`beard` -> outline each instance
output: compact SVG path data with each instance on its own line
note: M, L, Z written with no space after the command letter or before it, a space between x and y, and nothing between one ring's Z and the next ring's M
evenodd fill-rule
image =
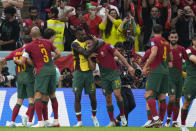
M175 41L171 41L171 45L176 45L178 43Z
M31 20L36 20L37 18L37 16L30 16Z

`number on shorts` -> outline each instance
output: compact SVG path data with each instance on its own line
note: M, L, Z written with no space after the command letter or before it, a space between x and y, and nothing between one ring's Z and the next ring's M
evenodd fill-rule
M24 63L23 65L19 65L17 66L18 68L18 72L25 71L26 69L26 65ZM22 57L21 55L20 57L16 57L17 60L21 59Z
M164 51L163 58L165 62L167 58L167 48L168 47L164 46Z

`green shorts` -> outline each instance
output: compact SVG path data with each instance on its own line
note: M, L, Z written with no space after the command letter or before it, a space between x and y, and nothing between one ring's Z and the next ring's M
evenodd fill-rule
M167 92L168 86L168 75L155 73L150 73L149 77L148 78L146 87L146 91L152 90L157 94L165 94Z
M34 96L34 81L33 83L25 84L18 82L17 81L17 86L18 84L17 89L18 87L17 92L17 97L21 99L29 98L33 98Z
M114 76L112 80L101 78L101 83L103 91L103 94L106 95L112 94L113 90L116 90L121 88L121 81L120 76L115 76L115 78Z
M39 74L35 76L35 80L34 89L35 92L38 91L42 93L42 94L49 95L55 93L56 89L56 75L43 76L39 76Z
M192 101L196 96L196 77L188 77L185 79L184 88L184 96L187 101Z
M177 97L175 98L180 98L182 94L183 79L184 78L177 80L175 80L169 79L169 83L168 92L169 95L174 95Z
M85 94L94 93L95 93L95 89L96 91L95 86L94 79L92 71L82 71L84 72L76 70L73 75L73 83L72 88L73 92L77 94L81 94L83 90L84 87L85 93Z

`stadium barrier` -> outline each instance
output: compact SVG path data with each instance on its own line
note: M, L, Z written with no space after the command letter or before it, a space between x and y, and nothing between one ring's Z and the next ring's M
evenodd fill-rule
M74 105L74 95L71 88L68 88L64 89L57 89L56 95L58 100L59 106L58 111L59 109L59 117L60 125L63 126L73 126L77 122L75 114ZM17 100L17 92L16 94L17 89L15 88L0 88L0 126L5 126L9 125L9 121L11 120L12 112ZM145 90L143 89L132 89L133 93L135 97L136 104L136 108L129 114L129 117L128 126L139 127L141 127L147 120L146 110L146 106L144 96ZM97 89L96 93L97 99L97 117L100 123L100 126L106 126L109 122L109 118L107 113L105 99L102 93L102 89ZM88 96L88 95L83 94L81 103L82 105L82 121L84 126L93 126L93 123L91 119L91 109L90 102ZM192 127L196 127L196 101L194 100L190 108L190 110L187 119L187 126ZM21 126L21 115L24 115L26 112L28 107L28 103L26 99L21 107L18 117L16 119L16 123ZM114 112L115 116L117 116L119 112L116 102L113 95ZM48 110L49 114L49 119L52 120L53 116L52 109L50 101L48 105L49 106ZM33 118L34 123L37 123L37 118L35 114L34 120ZM179 115L178 120L180 123L181 114L180 112ZM181 100L181 107L182 105L183 97ZM167 100L168 102L168 97ZM166 120L166 115L165 118Z

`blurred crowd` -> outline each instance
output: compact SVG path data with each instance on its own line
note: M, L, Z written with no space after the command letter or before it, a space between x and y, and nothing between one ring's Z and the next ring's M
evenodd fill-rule
M149 47L149 41L152 36L152 27L156 24L161 24L164 28L164 37L167 39L169 31L175 28L179 36L179 40L178 43L186 48L191 44L191 40L196 28L196 19L195 15L196 11L196 1L192 0L33 0L33 4L29 9L29 18L25 19L22 18L20 9L24 7L24 0L1 0L3 9L1 19L0 34L0 50L4 51L7 50L13 50L21 46L21 41L20 39L23 34L29 34L30 30L33 26L38 26L43 32L45 28L52 28L57 32L54 45L62 51L71 51L71 42L75 39L74 32L75 28L79 26L85 29L86 33L103 39L108 43L114 45L118 42L132 42L132 48L137 52L147 50Z

